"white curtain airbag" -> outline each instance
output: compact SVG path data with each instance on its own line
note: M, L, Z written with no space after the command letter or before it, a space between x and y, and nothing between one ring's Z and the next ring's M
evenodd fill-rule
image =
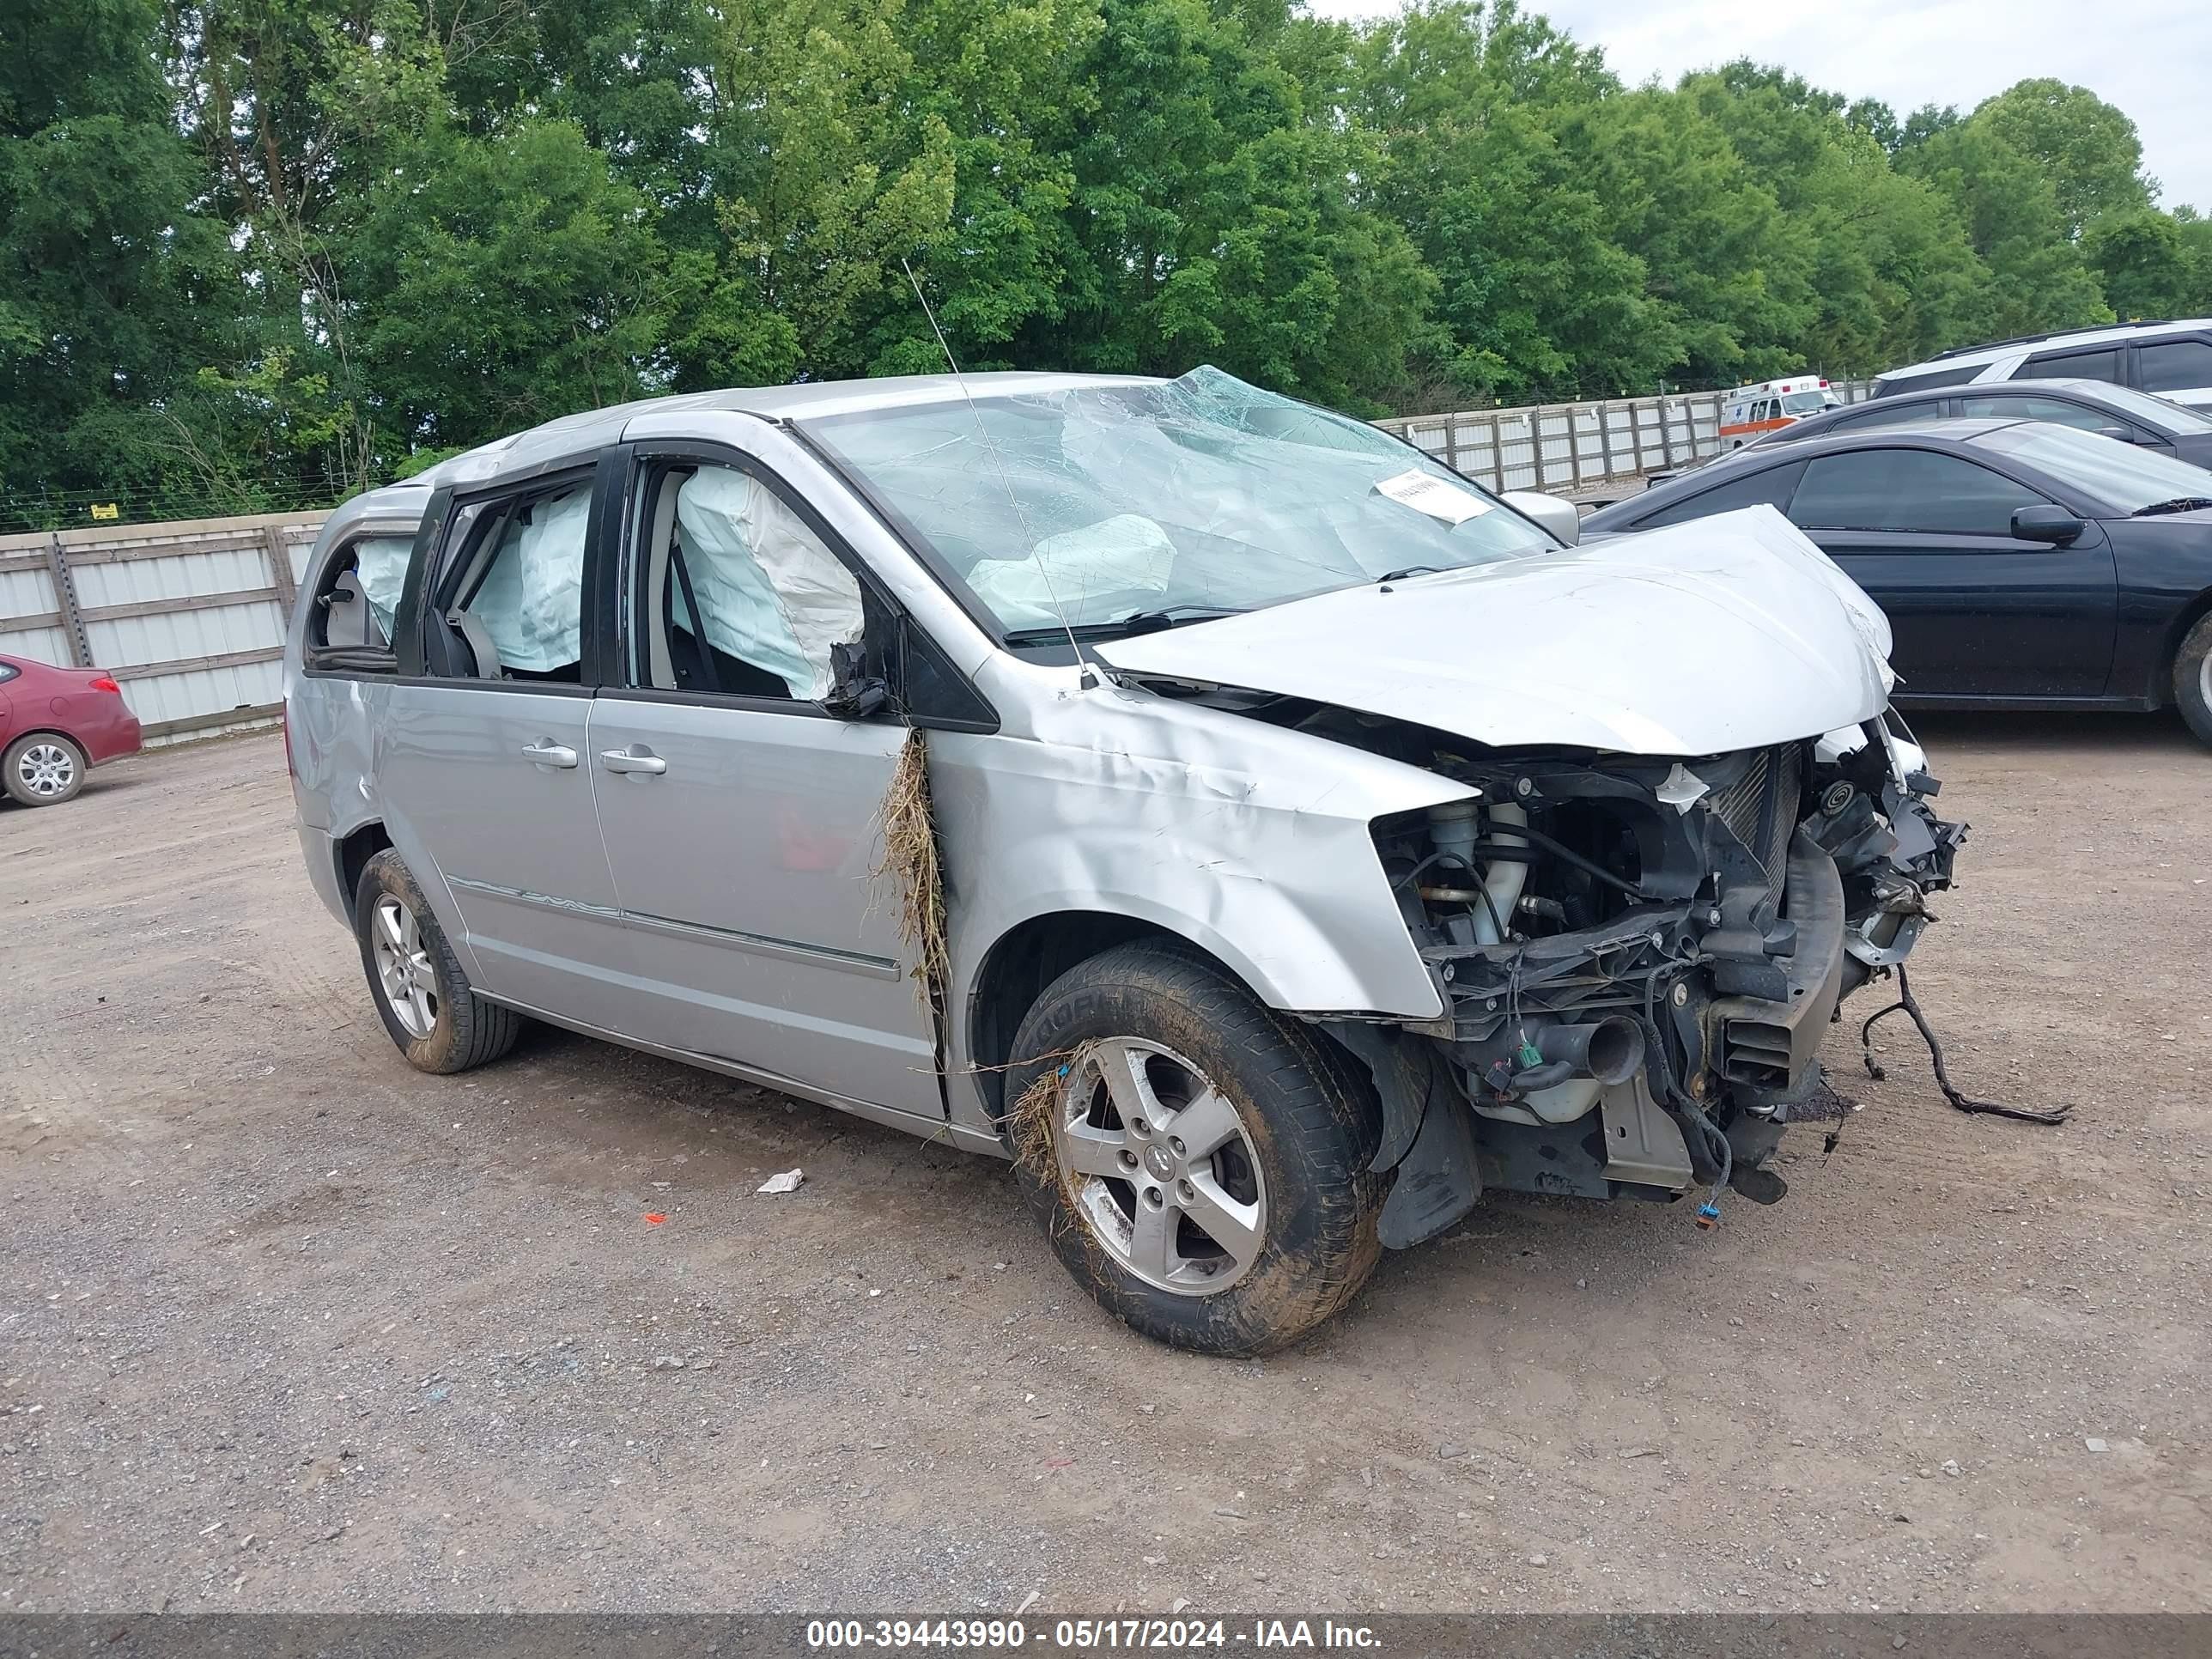
M580 661L582 571L590 501L589 488L580 487L532 504L527 521L508 526L490 570L467 609L484 624L503 666L542 673Z
M833 687L832 646L859 641L865 632L861 596L854 578L776 493L748 475L726 467L703 467L679 487L677 505L684 562L704 617L705 638L714 647L782 678L794 698L813 701L828 696ZM692 628L690 610L672 575L672 611L678 623Z
M391 639L397 604L402 590L412 546L411 538L370 537L355 544L356 572L358 584L384 638Z

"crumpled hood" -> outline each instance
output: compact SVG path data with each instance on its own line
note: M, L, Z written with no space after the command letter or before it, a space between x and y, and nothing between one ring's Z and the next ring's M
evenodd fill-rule
M1296 696L1427 726L1493 746L1543 744L1668 757L1711 755L1815 736L1871 718L1888 704L1890 631L1879 609L1832 562L1771 507L1761 506L1631 537L1606 538L1553 554L1326 593L1232 617L1098 645L1095 653L1117 670Z

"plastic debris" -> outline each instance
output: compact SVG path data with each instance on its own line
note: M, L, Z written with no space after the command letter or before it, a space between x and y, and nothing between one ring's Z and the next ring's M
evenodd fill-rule
M646 1212L642 1217L647 1224L657 1226L664 1224L667 1218L665 1213Z
M794 1192L804 1183L803 1170L795 1168L791 1170L774 1175L757 1188L757 1193L763 1194L784 1194Z

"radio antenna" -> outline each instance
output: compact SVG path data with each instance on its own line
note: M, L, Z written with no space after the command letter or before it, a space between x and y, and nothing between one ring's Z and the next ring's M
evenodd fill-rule
M1008 499L1025 539L1029 539L1034 558L1036 542L1020 500L1012 488L1002 459L926 296L907 259L902 255L900 264L931 327ZM1094 689L1098 682L1091 664L1085 657L1057 595L1045 560L1037 558L1036 563L1057 620L1065 632L1079 671L1079 689L1085 690Z

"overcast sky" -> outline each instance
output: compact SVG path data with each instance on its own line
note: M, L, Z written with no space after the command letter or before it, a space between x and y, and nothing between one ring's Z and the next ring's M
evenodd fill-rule
M1903 116L1925 103L1956 105L1962 112L2022 78L2049 76L2088 88L2135 119L2144 143L2146 171L2162 184L2161 206L2187 202L2212 213L2212 119L2208 118L2206 74L2212 66L2212 5L2200 0L1524 0L1524 10L1543 13L1583 43L1601 46L1613 70L1632 83L1656 75L1670 83L1680 73L1743 57L1776 64L1849 98L1880 97ZM1369 16L1397 9L1383 0L1310 0L1320 15Z

